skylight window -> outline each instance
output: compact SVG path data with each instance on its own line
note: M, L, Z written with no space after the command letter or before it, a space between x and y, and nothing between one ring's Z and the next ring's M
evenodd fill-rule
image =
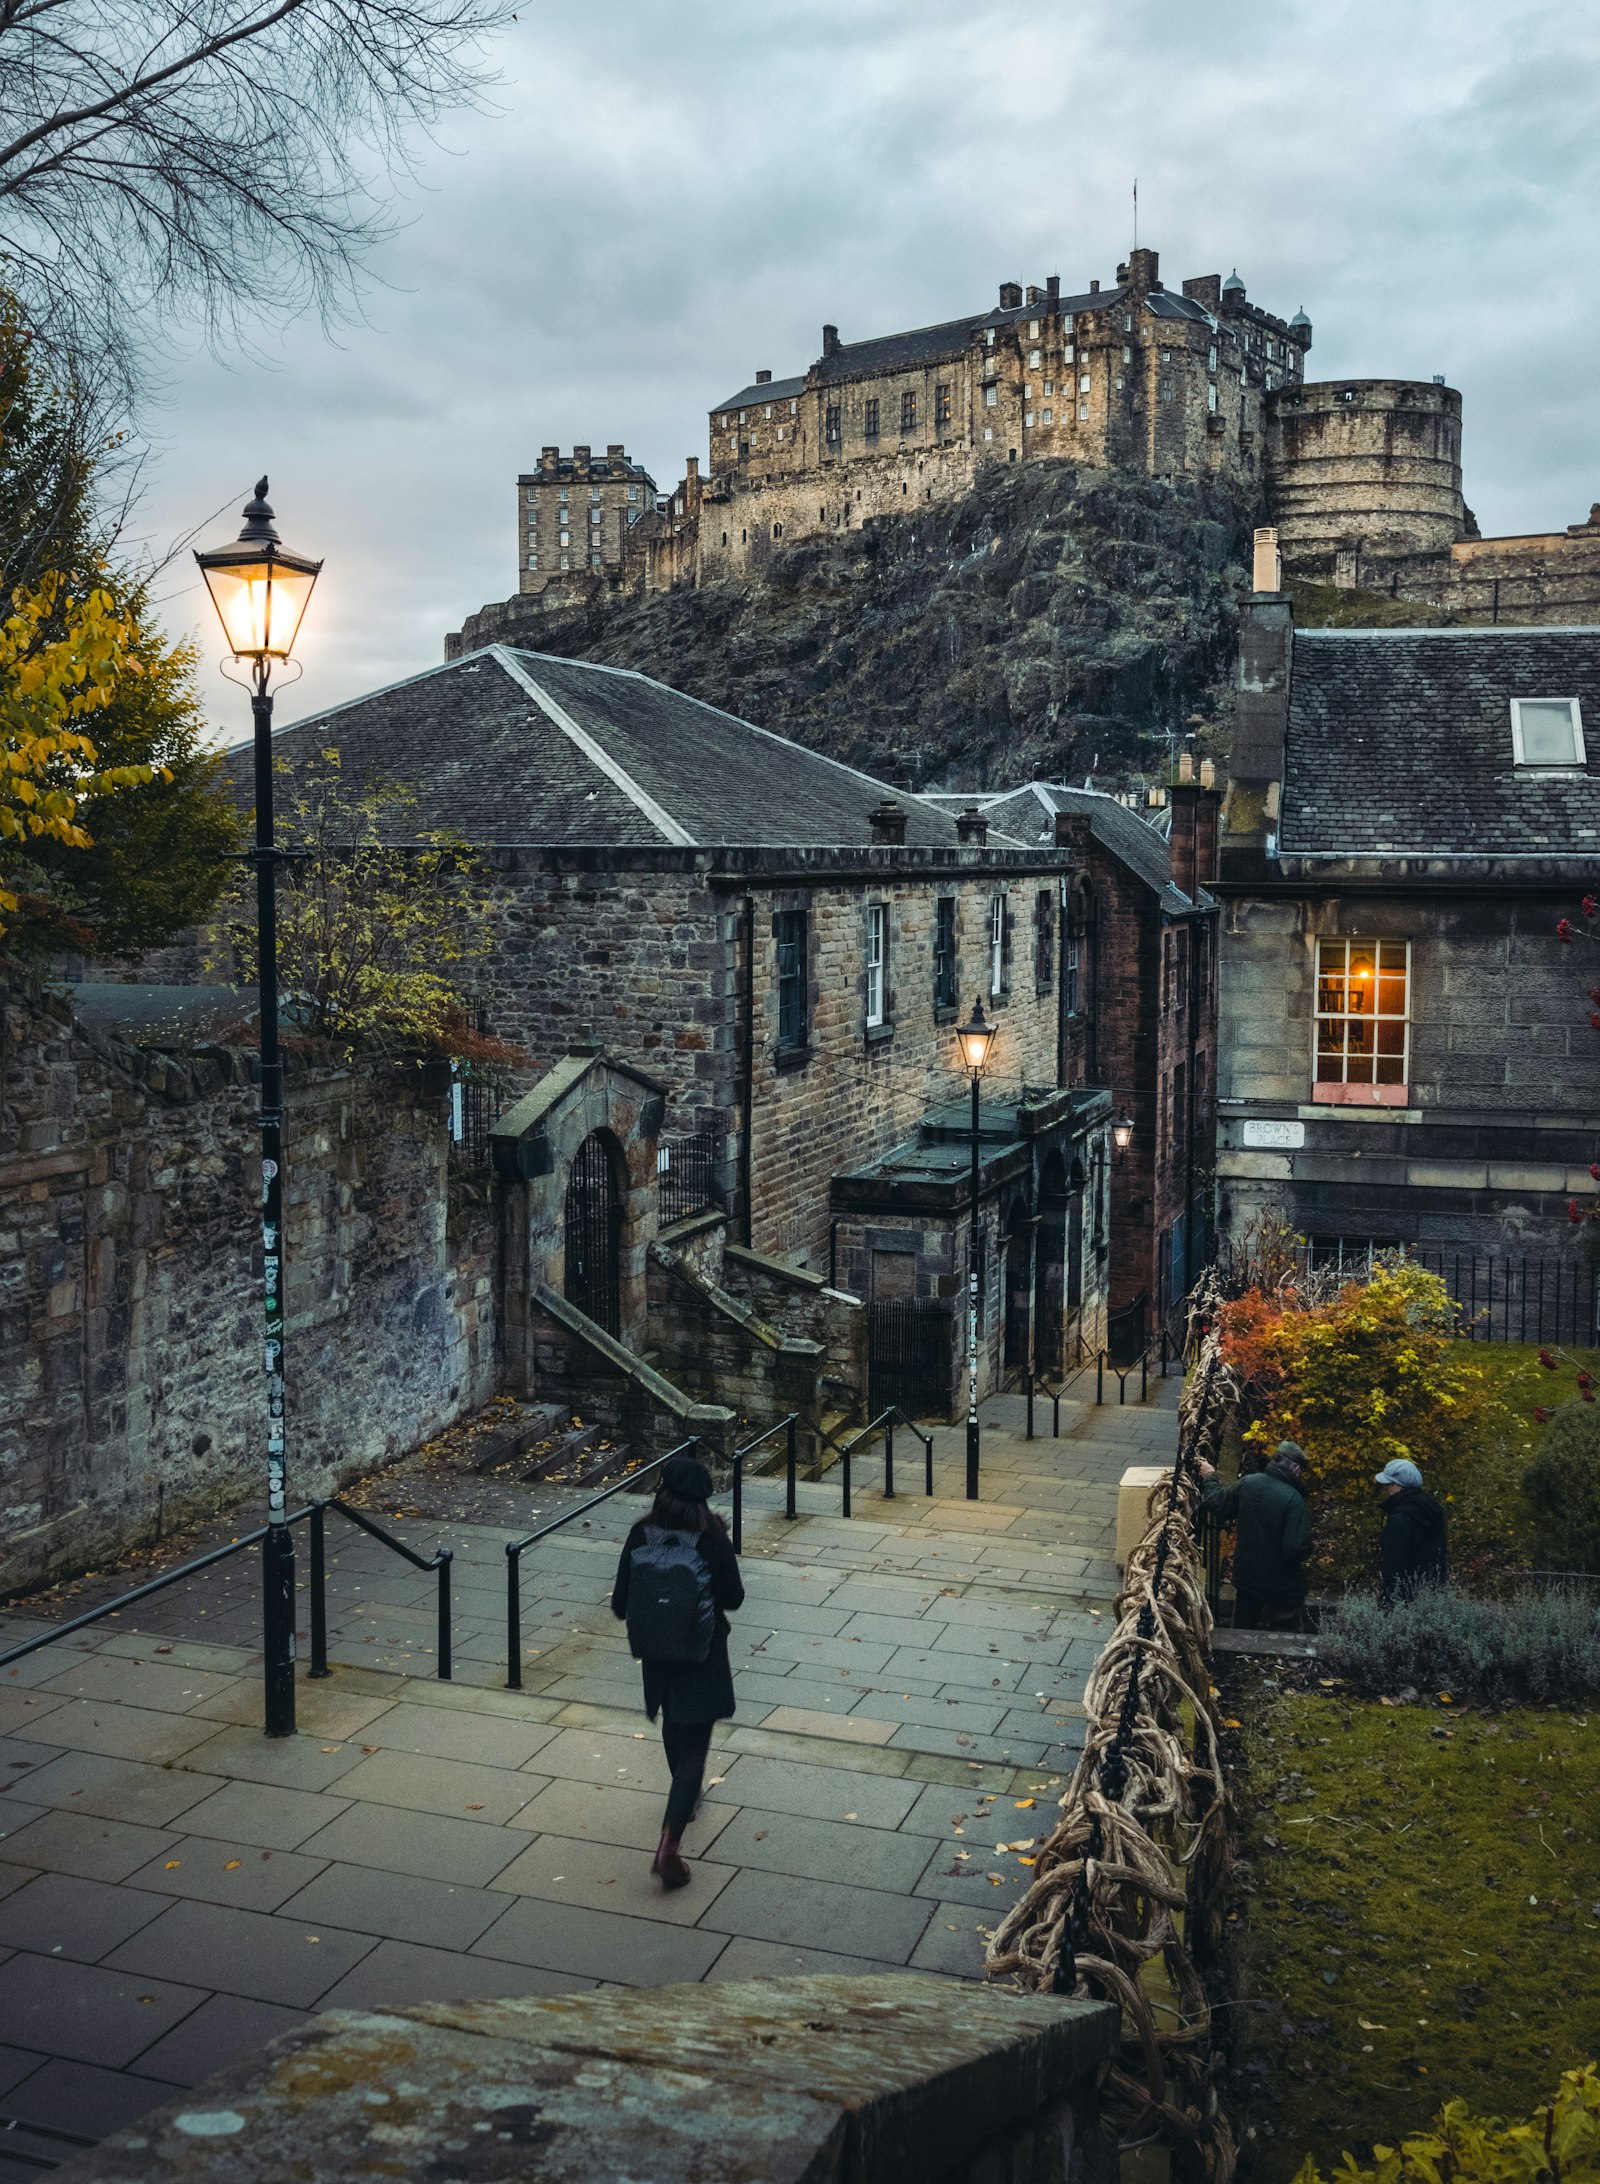
M1586 753L1579 701L1575 698L1514 699L1510 701L1514 757L1518 765L1536 767L1585 765Z

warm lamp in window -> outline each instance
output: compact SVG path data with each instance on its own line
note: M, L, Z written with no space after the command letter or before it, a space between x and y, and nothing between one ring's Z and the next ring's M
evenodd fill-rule
M1312 1101L1325 1104L1400 1106L1408 1105L1410 943L1402 940L1323 939L1317 946L1316 1053Z

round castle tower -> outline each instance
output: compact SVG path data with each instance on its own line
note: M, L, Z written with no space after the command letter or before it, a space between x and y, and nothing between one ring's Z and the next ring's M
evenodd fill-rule
M1470 531L1461 486L1461 395L1447 385L1365 378L1278 388L1267 396L1266 479L1270 518L1277 525L1285 564L1306 577L1349 581L1350 555L1377 558L1441 554Z

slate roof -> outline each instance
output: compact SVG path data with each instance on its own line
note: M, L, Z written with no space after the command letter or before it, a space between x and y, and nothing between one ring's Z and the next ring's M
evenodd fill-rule
M1293 645L1280 850L1285 855L1361 856L1387 852L1431 857L1600 856L1600 627L1430 630L1295 631ZM1578 697L1590 756L1584 768L1530 769L1513 763L1511 698Z
M1163 834L1131 808L1102 792L1035 781L1011 793L974 799L992 826L1025 843L1054 841L1054 815L1063 811L1088 817L1094 837L1163 899L1163 906L1174 915L1192 911L1197 904L1170 882L1170 845ZM1209 907L1211 897L1202 889L1199 902Z
M380 781L406 784L417 792L415 832L449 830L476 846L644 846L831 847L871 845L870 811L889 797L907 813L907 846L955 848L959 840L953 818L917 798L637 673L495 645L276 732L274 750L295 762L337 745L344 783L353 788ZM250 750L242 744L225 754L225 766L242 800L251 794Z
M732 410L752 407L777 399L789 399L803 393L806 383L805 374L777 381L753 383L725 401L714 406L718 410Z
M1043 317L1048 310L1077 315L1109 308L1121 303L1126 293L1121 287L1074 296L1042 297L1034 303L994 309L934 325L841 345L832 355L819 358L813 368L822 384L916 367L962 356L981 330ZM766 385L753 385L714 408L726 411L779 397L787 399L805 389L809 374ZM1208 315L1191 306L1203 319Z
M1212 314L1192 298L1165 290L1147 292L1144 306L1156 317L1179 318L1209 324L1213 323Z

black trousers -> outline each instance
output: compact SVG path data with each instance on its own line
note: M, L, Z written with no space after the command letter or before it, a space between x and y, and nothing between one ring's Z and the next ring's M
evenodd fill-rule
M1305 1628L1305 1613L1303 1604L1250 1592L1246 1589L1236 1589L1233 1627L1240 1629L1268 1629L1299 1631Z
M681 1836L692 1817L701 1792L712 1732L712 1723L675 1724L664 1707L662 1717L663 1745L672 1780L664 1818L664 1828L674 1836Z

